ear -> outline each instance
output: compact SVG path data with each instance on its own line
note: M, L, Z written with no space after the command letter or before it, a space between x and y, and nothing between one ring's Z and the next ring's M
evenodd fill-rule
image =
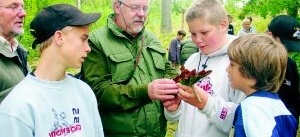
M228 20L224 19L222 19L220 24L220 28L221 30L226 32L227 34L228 28L229 23Z
M268 31L265 32L267 35L275 39L276 41L276 36L274 36L272 32L268 30Z
M61 31L59 30L54 33L54 38L53 36L54 39L53 40L57 46L58 44L60 47L63 43L63 41L64 33Z
M266 31L266 34L273 37L273 35L271 31Z
M113 9L116 14L120 14L121 12L120 5L122 4L117 0L116 0L113 5Z
M280 37L276 36L270 31L266 31L266 34L276 40L277 42L282 43Z

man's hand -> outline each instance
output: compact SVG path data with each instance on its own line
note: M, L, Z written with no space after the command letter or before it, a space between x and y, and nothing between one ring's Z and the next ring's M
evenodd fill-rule
M155 100L160 100L162 101L167 100L174 99L176 95L179 91L177 86L175 82L176 81L174 81L170 79L157 79L148 84L148 95L150 99Z

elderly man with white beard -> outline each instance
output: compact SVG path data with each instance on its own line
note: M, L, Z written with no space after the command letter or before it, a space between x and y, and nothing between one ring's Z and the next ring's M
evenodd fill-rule
M17 41L16 37L24 33L23 27L26 14L24 8L24 4L23 0L0 0L0 104L2 101L14 87L17 84L25 77L30 69L27 60L27 50Z
M171 78L175 76L177 72L168 61L166 57L166 52L161 45L157 37L152 33L146 30L145 26L147 19L150 0L113 0L113 7L114 13L108 16L107 25L92 32L89 37L89 42L91 50L81 69L81 78L91 86L98 100L98 107L102 120L105 137L138 137L142 136L153 137L164 137L166 132L166 120L163 113L163 107L160 101L173 99L178 91L176 83Z

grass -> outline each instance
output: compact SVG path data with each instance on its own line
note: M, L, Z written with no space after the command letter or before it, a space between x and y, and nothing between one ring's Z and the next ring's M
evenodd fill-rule
M167 128L167 132L165 137L174 137L175 136L175 132L177 127L177 123L172 123L168 122Z
M297 132L297 136L295 137L300 137L300 123L299 123ZM300 118L299 116L299 120L300 122Z

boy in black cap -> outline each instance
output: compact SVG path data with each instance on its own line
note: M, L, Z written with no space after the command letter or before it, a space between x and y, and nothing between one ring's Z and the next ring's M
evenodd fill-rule
M268 29L267 33L273 37L276 40L282 43L286 48L288 52L300 52L300 25L295 18L292 17L287 15L280 15L273 18L268 27ZM297 65L295 61L294 61L290 58L288 58L288 62L284 81L278 91L278 95L289 110L292 113L299 123L300 106L299 105L300 103L299 98L299 75L297 69Z
M66 74L66 69L71 68L79 68L90 50L88 42L89 25L93 23L99 19L100 13L87 14L82 12L75 7L67 4L58 4L44 8L33 20L30 25L31 32L35 38L32 46L34 48L39 44L39 49L41 56L38 64L35 70L25 77L5 99L0 106L0 121L6 124L0 124L0 132L2 137L17 137L21 136L28 137L38 137L47 136L51 137L62 136L103 137L103 130L101 120L98 112L96 99L94 94L90 87L85 83Z
M299 52L300 50L300 24L296 19L291 16L285 15L280 15L273 18L268 27L269 32L271 32L268 34L272 34L275 39L280 40L281 43L284 44L288 51L289 52Z

